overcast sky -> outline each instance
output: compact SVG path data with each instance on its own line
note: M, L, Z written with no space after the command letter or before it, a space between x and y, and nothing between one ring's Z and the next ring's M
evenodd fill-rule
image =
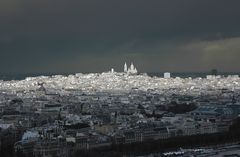
M110 68L114 68L118 71L122 71L124 62L134 62L140 72L161 72L165 71L176 72L206 72L216 68L220 71L231 72L240 72L240 0L107 0L0 0L0 73L43 73L52 72L56 73L87 72L101 72L110 70Z

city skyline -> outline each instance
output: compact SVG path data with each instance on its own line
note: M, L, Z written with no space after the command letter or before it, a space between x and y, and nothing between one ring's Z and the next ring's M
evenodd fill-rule
M223 156L240 156L240 19L240 1L232 0L138 0L0 0L0 156L5 157L108 157L125 157L210 156L214 157Z

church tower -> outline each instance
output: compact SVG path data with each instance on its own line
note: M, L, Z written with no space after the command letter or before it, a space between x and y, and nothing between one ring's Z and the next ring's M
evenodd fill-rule
M126 63L125 61L124 68L124 72L127 73L128 72L128 68Z
M126 61L125 63L124 66L124 72L128 74L137 74L138 72L136 68L133 64L132 62L128 68Z

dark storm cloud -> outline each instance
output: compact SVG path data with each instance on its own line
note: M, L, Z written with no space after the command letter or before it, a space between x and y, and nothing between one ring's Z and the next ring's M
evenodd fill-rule
M125 60L129 62L134 60L141 71L204 71L214 68L219 68L226 71L240 71L239 64L235 59L240 56L240 30L239 11L240 1L234 0L229 1L219 0L166 0L154 0L150 1L142 0L123 0L119 1L113 0L39 0L2 0L0 3L0 71L4 73L13 72L69 72L102 71L107 70L111 66L115 67L119 70Z

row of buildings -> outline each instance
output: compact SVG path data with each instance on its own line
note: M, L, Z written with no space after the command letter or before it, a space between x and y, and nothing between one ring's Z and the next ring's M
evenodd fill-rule
M17 153L23 153L32 156L70 156L77 150L90 150L95 148L104 147L115 145L166 139L179 136L188 136L202 134L208 134L228 131L230 126L240 113L240 89L238 85L240 82L239 78L235 77L224 78L213 76L205 79L201 78L192 79L170 78L169 79L152 77L141 75L130 75L126 73L111 73L78 75L72 76L59 76L32 78L20 81L10 81L0 83L0 125L1 149L5 149L6 144L13 147ZM130 69L135 70L130 65ZM165 77L170 77L167 73Z

